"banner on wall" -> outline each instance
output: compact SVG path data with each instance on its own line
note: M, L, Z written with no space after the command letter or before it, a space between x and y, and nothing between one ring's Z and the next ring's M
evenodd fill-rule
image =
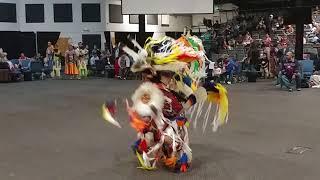
M214 13L214 0L200 0L202 1L196 0L160 0L162 1L156 0L122 0L122 14L177 14L203 14Z

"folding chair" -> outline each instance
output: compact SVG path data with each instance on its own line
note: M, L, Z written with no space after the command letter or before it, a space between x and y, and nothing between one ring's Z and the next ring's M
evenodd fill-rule
M304 79L309 79L313 73L314 69L314 61L312 60L300 60L299 62L300 68L301 78Z
M31 63L30 67L31 71L33 77L36 77L36 79L42 79L43 81L44 68L42 63L40 62L31 62Z

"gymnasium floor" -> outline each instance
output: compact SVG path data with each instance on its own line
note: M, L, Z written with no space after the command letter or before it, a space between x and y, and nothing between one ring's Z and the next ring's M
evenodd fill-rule
M270 82L246 83L228 86L230 97L230 122L215 134L208 129L204 135L200 129L191 129L191 146L194 158L191 170L185 174L176 174L163 169L152 172L142 171L136 168L137 162L129 146L135 138L135 133L129 126L124 108L120 110L118 118L124 129L118 129L104 123L99 114L102 103L107 99L128 97L138 85L138 81L122 81L103 79L92 80L74 81L53 80L0 84L0 180L116 180L121 179L142 180L147 179L154 180L189 179L200 180L204 179L213 180L318 180L320 176L320 142L319 138L320 128L320 93L318 89L305 89L301 92L290 92L277 90ZM303 146L313 148L300 155L285 153L294 146ZM119 107L125 107L122 102Z

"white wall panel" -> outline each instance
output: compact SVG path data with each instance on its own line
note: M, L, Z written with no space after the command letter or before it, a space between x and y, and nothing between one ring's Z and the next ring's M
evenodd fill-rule
M209 13L213 13L213 0L200 0L202 1L196 0L122 0L122 10L123 14L190 14Z

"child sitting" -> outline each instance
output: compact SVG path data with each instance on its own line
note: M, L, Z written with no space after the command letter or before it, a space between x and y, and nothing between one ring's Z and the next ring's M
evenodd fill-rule
M214 68L212 72L212 75L214 82L219 83L220 83L220 75L222 74L222 70L218 65L216 62L214 65Z

